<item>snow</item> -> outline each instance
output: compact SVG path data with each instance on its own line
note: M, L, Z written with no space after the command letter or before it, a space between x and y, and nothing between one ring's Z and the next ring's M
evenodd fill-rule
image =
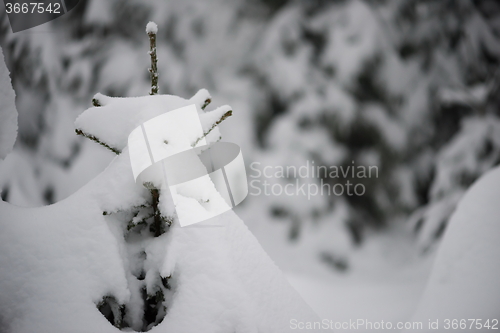
M340 81L344 83L350 83L353 77L353 74L358 72L367 59L382 48L383 42L380 26L373 12L368 5L361 1L352 1L341 7L336 10L331 10L325 11L315 19L313 25L316 29L321 28L325 28L330 35L323 55L321 61L325 65L331 65L337 70L336 74ZM358 23L363 21L363 25Z
M483 84L474 86L469 89L452 89L448 87L440 89L438 97L443 104L466 104L475 106L479 105L485 101L489 92L486 85Z
M494 147L500 146L500 121L496 117L489 115L482 117L470 117L463 120L460 131L444 148L439 156L437 167L436 179L432 187L430 192L433 198L440 198L444 193L451 192L457 185L459 178L465 175L479 175L487 171L494 165L496 157L500 153L497 148L492 148L493 153L489 154L485 154L486 147L488 143ZM481 155L487 155L482 159Z
M138 96L148 91L148 46L143 24L136 29L138 38L134 37L132 23L128 31L122 31L124 13L146 11L157 22L172 23L170 42L158 43L160 83L161 91L188 95L194 87L213 86L214 100L226 101L238 111L230 120L230 124L222 124L225 135L242 147L245 155L268 165L302 165L306 159L317 158L328 164L338 164L358 150L333 137L332 133L348 133L351 125L361 118L364 107L351 92L349 86L364 63L376 54L383 58L376 77L383 77L378 86L388 88L389 98L401 99L390 114L383 105L378 111L365 115L370 124L376 123L384 143L397 148L405 141L412 147L403 149L404 156L396 156L396 168L386 170L392 176L379 182L398 189L390 208L403 204L405 211L414 209L415 182L428 180L418 174L430 174L436 164L436 177L432 179L431 203L421 212L426 218L418 236L419 245L424 248L436 242L435 233L454 209L467 185L460 186L461 174L471 172L475 177L486 171L499 156L494 152L488 155L486 163L476 163L484 141L492 137L496 152L495 126L482 126L488 122L495 123L494 117L478 121L478 125L445 144L443 149L434 147L433 111L436 107L431 92L436 87L440 102L481 104L488 91L482 84L471 90L454 89L470 76L467 68L485 65L478 52L484 43L487 50L498 44L476 18L471 30L464 25L465 37L455 52L447 52L449 38L440 38L429 50L429 70L422 70L423 56L419 54L402 61L397 52L403 37L419 46L437 36L448 36L431 20L416 25L421 28L416 38L393 25L394 13L391 8L357 1L322 7L321 12L309 13L296 3L291 3L260 22L248 21L249 12L227 2L165 1L117 6L115 2L89 1L85 22L100 25L106 33L105 47L100 47L101 34L92 32L77 40L71 38L75 20L56 27L53 34L34 34L32 39L14 44L13 58L17 59L24 49L35 59L34 64L20 62L26 68L32 68L35 77L48 78L49 100L61 100L63 96L78 96L77 107L58 103L47 109L61 108L52 115L45 111L45 94L38 98L28 90L17 92L26 109L24 127L43 143L33 152L16 148L3 163L0 183L11 203L42 206L44 190L51 185L56 189L56 201L72 193L115 156L87 139L75 162L66 170L57 162L70 151L73 134L61 129L74 115L59 117L90 102L86 93L98 85L102 91L113 95ZM361 249L354 248L343 223L350 218L348 205L337 198L332 212L319 196L314 203L296 197L271 200L265 196L244 202L244 220L256 234L272 257L283 267L290 267L316 275L315 267L321 265L318 254L326 250L347 258L353 271L362 270L366 265L375 269L372 262L359 263L355 259ZM366 305L355 291L364 292L371 286L328 285L309 278L304 284L319 284L315 292L324 302L315 303L315 310L328 309L338 314L354 302ZM270 112L266 92L277 93L288 105L287 110L274 119L266 136L271 149L263 152L257 145L254 131L255 111ZM146 200L148 193L129 195L128 184L119 191L98 193L108 203L99 208L113 210ZM286 208L290 215L300 221L300 235L296 242L288 242L291 221L282 221L268 212L277 203ZM377 164L385 158L379 142L357 154L356 162ZM303 32L307 30L325 38L326 44L317 62L313 57L312 42L304 40ZM369 294L372 302L383 302L390 288ZM334 117L335 128L322 129L322 114ZM306 130L299 128L298 123L304 117L318 125ZM38 118L51 127L37 135ZM437 15L440 22L440 12L419 4L419 9L428 9L425 15ZM174 259L168 261L164 274L175 272ZM370 310L398 309L381 303ZM60 68L64 58L72 60L67 71ZM406 161L422 151L427 155L419 156L407 167ZM110 132L118 121L114 117L106 126ZM189 101L200 106L204 99L203 95ZM323 68L332 67L332 75L324 78ZM114 199L122 194L130 197L124 202ZM82 82L77 92L69 82ZM256 80L240 73L256 72ZM288 54L282 50L286 46L297 52ZM388 11L390 17L378 17L381 11ZM88 79L94 67L97 73L95 79ZM216 141L219 136L217 127L211 134ZM147 281L152 284L154 273L148 273ZM305 251L302 243L308 243L313 249ZM29 86L38 87L37 81L29 80ZM201 205L187 212L203 211ZM455 61L462 53L467 61ZM165 211L173 209L166 204L161 206ZM391 46L380 42L389 38ZM333 274L325 267L322 274ZM318 220L314 217L317 212L323 214ZM450 83L452 88L440 88ZM151 246L150 253L158 253Z
M216 218L220 226L202 228L188 227L184 228L176 227L170 230L168 236L173 240L166 252L172 252L178 255L175 263L166 262L166 267L174 266L178 276L174 274L173 283L181 287L172 300L173 304L163 323L159 325L158 330L163 325L171 330L181 332L197 332L228 331L235 330L239 332L289 332L289 321L293 318L300 320L315 320L316 316L292 288L279 270L264 252L258 243L234 212L230 211ZM196 318L196 320L186 320L186 318ZM215 323L212 318L219 318Z
M210 101L212 97L208 91L209 90L204 89L200 89L194 96L190 98L190 101L196 105L202 106L204 105L206 101Z
M17 123L17 112L15 102L15 92L13 90L9 72L4 61L3 49L2 51L0 47L0 160L4 159L8 153L12 151L17 135L18 124Z
M422 250L427 251L434 245L439 229L443 230L452 212L470 184L476 179L496 164L500 155L500 151L497 147L500 143L500 123L498 119L490 115L483 116L472 116L462 120L460 131L443 147L437 157L434 180L429 192L432 202L414 212L410 218L410 223L419 229L418 241Z
M100 101L102 106L98 107L92 107L83 112L75 121L75 126L85 134L92 135L113 148L122 151L127 144L128 136L133 130L144 122L158 116L173 110L193 104L192 100L187 100L177 96L169 95L159 95L139 97L122 98L105 96L101 94L97 94L94 98ZM202 128L208 130L213 126L215 121L219 119L225 113L230 110L230 106L222 106L210 112L203 112L200 105L196 105L200 118ZM199 138L190 136L189 140L193 143Z
M231 107L226 105L220 107L213 111L202 114L203 115L200 120L201 120L202 124L203 132L205 133L209 132L212 127L213 127L215 123L221 119L223 115L230 111L231 111Z
M146 32L149 34L157 34L158 30L158 27L156 23L151 21L146 25Z
M27 209L0 202L0 264L0 321L12 333L37 332L118 332L95 307L106 295L127 306L126 320L135 331L142 328L142 302L140 291L143 285L149 295L155 295L160 278L168 278L170 288L165 295L166 317L150 332L290 332L290 320L317 321L317 316L291 286L242 221L231 211L195 225L181 228L176 219L167 232L156 238L127 233L126 217L132 207L149 205L150 191L134 180L127 142L127 135L133 127L159 114L168 115L168 111L193 102L174 96L159 95L134 98L113 98L100 95L95 97L104 105L87 110L76 121L77 126L122 150L101 174L68 198L49 206ZM207 176L185 188L179 187L172 193L178 215L212 214L208 206L226 204ZM180 150L192 148L188 123L182 125L171 140ZM163 216L173 216L172 200L162 188L159 209ZM212 122L228 111L226 106L206 114L205 124ZM152 128L152 140L163 140L163 128ZM158 177L153 171L145 175L144 182ZM132 223L151 211L144 210L132 219ZM142 269L145 273L143 282L137 278Z
M13 150L4 160L1 165L2 169L4 172L0 177L0 181L4 184L10 185L5 194L9 201L14 204L20 206L24 206L43 205L43 201L32 191L22 191L23 185L32 185L37 183L36 175L33 169L30 168L33 163L33 157L23 150ZM23 173L23 177L9 177L8 174L15 174L17 173Z
M395 150L400 151L404 149L407 145L407 130L401 127L396 120L391 118L384 109L376 105L367 105L362 113L364 119L366 119L367 123L379 128L381 134L386 142L388 146Z
M85 11L84 19L86 24L102 25L112 23L112 17L108 14L112 9L112 2L94 1L90 1L86 13Z
M0 201L1 216L0 221L0 265L0 315L2 326L10 332L87 332L92 331L117 332L97 310L95 304L104 295L113 294L123 303L129 296L122 261L118 252L117 241L110 233L102 214L88 191L83 191L55 205L39 208L19 208Z
M424 285L419 281L408 279L410 281L398 281L391 276L385 281L371 281L367 279L363 281L352 281L348 279L327 279L297 274L287 274L288 279L294 288L302 295L304 299L319 315L321 319L326 319L335 323L347 323L361 319L366 321L377 322L385 321L393 323L409 321L414 312ZM344 329L340 327L333 332L354 332L356 329ZM360 328L356 331L371 331Z
M0 312L3 322L13 332L112 332L116 331L96 309L95 305L103 295L114 295L122 304L129 300L131 292L127 283L127 259L122 257L123 238L117 238L113 221L102 215L103 209L118 209L143 202L145 189L135 186L126 149L103 173L72 196L56 204L41 208L23 209L1 202L0 251L5 254L0 258ZM150 332L218 332L226 330L241 332L288 332L290 317L302 320L317 320L315 315L292 288L243 223L232 211L216 218L220 227L204 228L184 228L174 225L168 233L146 247L150 260L163 263L158 269L164 277L172 274L173 296L164 321Z
M444 197L414 212L408 222L414 228L419 228L418 241L419 246L424 252L429 250L434 246L438 246L435 242L436 234L440 229L443 230L449 218L454 211L457 204L463 195L465 191L458 191L450 195Z
M439 319L441 323L446 319L466 319L470 318L479 319L498 319L500 308L500 290L498 286L500 279L500 268L498 264L500 257L500 244L498 240L500 233L500 208L497 201L500 196L500 168L497 167L480 178L466 193L452 216L437 255L430 278L414 319L425 321Z

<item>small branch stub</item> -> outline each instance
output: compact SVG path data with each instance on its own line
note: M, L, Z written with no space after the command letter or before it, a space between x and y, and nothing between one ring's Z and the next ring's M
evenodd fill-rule
M92 105L95 107L101 107L102 105L99 100L94 97L92 100Z
M151 66L149 70L151 78L151 88L150 95L154 95L158 94L158 76L157 61L156 40L156 36L158 29L157 25L153 22L149 22L146 27L146 31L149 37L150 43L150 49L148 53L151 59Z
M211 103L211 98L207 98L204 102L204 103L201 107L202 111L203 110Z

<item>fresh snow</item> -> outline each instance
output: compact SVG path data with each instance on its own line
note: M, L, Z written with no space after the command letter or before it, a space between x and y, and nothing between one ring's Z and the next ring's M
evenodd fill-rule
M150 21L147 25L146 28L146 32L148 33L157 34L158 30L158 27L156 23Z
M318 317L291 286L242 221L231 210L200 224L182 228L175 221L166 233L156 238L124 238L125 226L121 217L131 208L149 204L150 192L141 184L134 181L126 139L132 129L155 116L193 102L178 97L161 95L132 98L111 98L99 95L95 97L104 105L86 110L76 121L77 127L122 151L101 174L70 197L53 205L27 209L0 202L0 267L0 323L12 333L39 332L118 332L95 307L106 296L112 296L121 304L128 304L126 318L132 327L141 327L141 297L139 291L138 269L145 269L144 286L149 294L153 294L159 278L167 278L171 288L165 296L166 317L150 332L290 332L290 320L307 321L318 321ZM206 202L217 204L220 195L207 178L200 180L202 187L185 189L173 193L178 214L207 214ZM163 216L173 216L172 201L167 192L161 191L159 208ZM224 107L207 113L199 110L204 128L217 119L212 114L223 115L229 108ZM178 127L178 136L190 136L189 124ZM191 148L190 140L173 140L181 148ZM144 176L145 182L157 177L153 171ZM209 95L202 92L196 96L202 100Z
M169 95L160 95L126 98L110 97L100 94L96 94L94 98L98 100L102 106L98 107L92 107L83 112L76 120L75 124L77 129L88 135L92 135L108 145L112 148L122 151L127 144L128 136L132 130L141 125L143 122L165 113L169 111L193 104L200 101L200 96L206 96L203 91L195 96L194 100L187 100L177 96ZM202 126L206 133L223 114L231 109L227 106L222 106L210 112L204 112L201 108L202 104L196 104ZM199 138L195 136L185 138L193 143Z
M7 332L104 332L117 332L100 313L94 305L105 295L112 294L122 302L126 301L130 296L127 287L123 263L118 250L117 241L110 232L91 190L87 188L54 205L38 208L20 208L0 201L0 251L2 255L0 259L0 326Z
M339 326L344 323L356 322L360 320L380 323L381 321L394 323L410 321L415 310L424 285L420 279L411 278L401 279L401 272L394 271L394 276L389 276L383 281L373 281L370 276L362 280L357 280L350 277L338 278L327 278L313 277L308 274L287 274L288 279L292 285L303 297L306 302L317 312L321 319L333 323L333 328L337 324L337 328L332 332L368 332L373 331L362 327L356 330L344 325L344 330ZM417 267L411 271L417 274L421 274L422 269L427 267ZM390 330L395 333L399 330ZM378 332L385 332L383 329Z

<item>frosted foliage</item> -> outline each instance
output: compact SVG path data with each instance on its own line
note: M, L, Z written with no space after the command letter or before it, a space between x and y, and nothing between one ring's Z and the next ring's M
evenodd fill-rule
M322 64L332 66L338 70L338 78L341 83L350 83L353 78L353 74L359 71L365 61L377 52L383 52L386 41L381 33L381 28L373 11L361 1L353 1L352 3L338 10L329 10L317 16L312 23L312 28L317 29L326 30L329 35L328 41L321 59ZM362 26L358 22L363 22Z
M17 136L17 112L15 104L15 93L12 87L11 81L8 70L4 61L4 57L3 52L0 47L0 160L5 158L7 154L11 151Z
M361 204L352 198L326 196L301 201L277 196L261 201L273 218L287 220L296 238L305 224L318 218L342 218L345 225L354 226L353 241L357 239L367 225L394 225L410 212L410 224L417 235L419 251L426 252L440 239L450 215L466 189L476 179L498 163L500 143L497 138L497 101L499 73L496 69L499 40L494 28L499 16L488 16L480 7L465 1L456 5L415 1L372 4L360 1L314 4L306 3L286 5L272 17L266 28L268 32L258 42L253 55L253 66L259 74L257 84L264 86L268 103L257 122L261 143L267 151L256 154L262 165L298 165L314 160L317 165L345 165L354 161L359 164L379 166L379 179L366 181L366 192ZM303 181L320 183L320 178ZM273 178L270 183L282 181ZM348 209L343 215L340 209Z
M401 119L399 107L395 112L385 100L385 91L374 97L363 97L369 86L358 78L365 76L374 77L374 86L391 87L391 94L402 93L409 94L413 87L401 78L414 74L414 67L404 65L390 44L382 25L372 7L361 1L353 1L334 5L326 5L315 11L308 11L308 5L286 6L269 23L268 32L258 43L253 60L258 71L265 79L265 85L271 92L270 100L279 100L280 111L270 108L269 112L276 112L275 116L262 125L265 130L262 140L268 151L258 155L258 161L265 165L300 166L314 161L316 165L336 166L348 164L367 165L372 161L380 168L383 179L367 185L367 196L382 211L393 210L390 206L401 208L415 207L414 184L411 180L412 174L409 167L400 167L406 173L403 178L400 172L389 172L383 169L384 153L404 154L408 143L409 126ZM359 225L374 223L388 224L389 216L368 219L360 216L360 207L355 207L334 195L318 195L310 197L275 195L261 202L271 212L281 211L280 218L290 221L291 237L297 237L304 225L312 221L341 218L340 225L354 222ZM321 185L319 177L299 180L298 186ZM268 179L271 184L280 183L283 187L296 179ZM392 195L389 183L401 190L401 195ZM347 253L349 245L339 252ZM370 216L376 212L362 212Z
M500 155L500 135L500 122L497 117L489 116L485 118L478 117L468 119L463 122L461 131L458 134L443 150L439 157L436 179L431 190L432 197L439 198L445 194L453 191L455 186L468 186L466 177L474 178L490 169L496 162Z
M474 180L494 166L500 158L500 122L497 117L489 116L487 117L475 117L464 120L460 131L450 143L446 145L438 156L435 179L430 190L430 194L433 202L425 208L418 210L412 217L410 222L422 230L419 234L419 242L424 249L428 249L443 231L449 216L454 211L456 203Z

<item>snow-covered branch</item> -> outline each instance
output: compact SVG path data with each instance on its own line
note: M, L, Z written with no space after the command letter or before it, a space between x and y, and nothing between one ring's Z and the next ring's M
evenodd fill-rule
M218 125L227 118L232 115L232 111L229 106L225 105L220 107L215 110L201 115L200 117L202 124L203 131L203 135L194 142L192 146L194 147L214 129Z
M200 89L194 96L190 98L190 101L197 105L198 106L203 110L211 103L211 96L209 92L205 89Z

